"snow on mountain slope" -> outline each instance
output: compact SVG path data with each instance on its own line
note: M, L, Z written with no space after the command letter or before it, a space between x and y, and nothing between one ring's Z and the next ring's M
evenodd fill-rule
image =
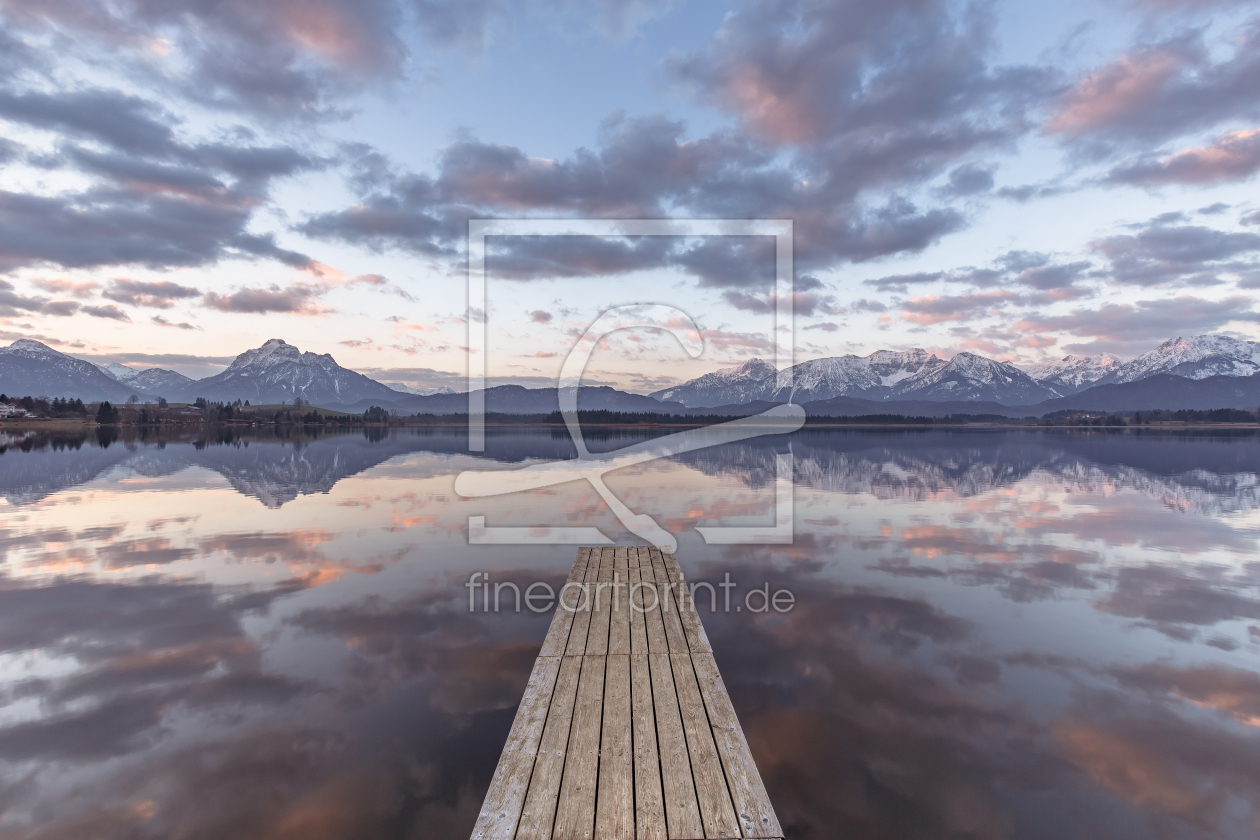
M1022 370L1034 380L1065 396L1081 391L1099 382L1114 372L1123 362L1110 354L1104 353L1098 356L1088 357L1068 355L1057 361L1024 366Z
M157 368L151 368L140 371L125 382L128 386L141 390L147 394L158 396L166 396L168 392L173 393L179 392L195 381L190 378L173 370Z
M918 373L899 382L893 389L894 399L966 400L989 400L1008 405L1024 405L1059 396L1055 391L1035 381L1027 374L1012 365L992 360L970 353L960 353L947 363L923 369Z
M127 382L140 373L140 370L131 368L125 365L115 362L104 365L97 365L107 376L116 381L123 382Z
M131 385L117 382L92 363L58 352L37 341L20 338L7 347L0 348L0 391L12 396L38 396L80 398L86 401L107 400L124 403L131 394L138 392Z
M200 396L212 401L250 400L254 405L289 402L298 397L315 405L344 404L373 399L394 400L404 395L363 375L339 366L330 354L303 353L298 348L279 339L271 339L261 346L242 353L221 374L188 383L167 399L190 401Z
M745 403L761 399L799 403L845 396L879 399L889 397L891 386L926 369L935 368L945 363L920 348L904 352L878 351L866 357L850 355L817 359L803 362L777 373L771 365L757 358L734 368L727 368L652 394L657 400L675 400L691 407L706 407Z
M390 381L381 383L394 390L406 394L422 396L443 395L454 394L457 392L448 386L425 389L412 387L402 382Z
M1188 339L1177 337L1164 342L1154 349L1120 366L1109 376L1101 380L1099 384L1132 382L1162 373L1167 373L1193 379L1201 379L1213 376L1249 376L1260 371L1260 342L1245 341L1226 336L1202 335Z
M707 407L732 404L740 404L767 398L777 371L772 365L757 357L735 367L724 368L673 387L655 392L649 395L659 401L677 401L689 407Z

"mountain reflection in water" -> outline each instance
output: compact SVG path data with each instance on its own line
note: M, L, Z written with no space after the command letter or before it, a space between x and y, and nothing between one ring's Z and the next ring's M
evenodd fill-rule
M707 594L699 600L719 664L782 822L792 837L897 838L1254 837L1260 834L1260 505L1260 440L1254 434L813 430L711 448L609 474L608 485L628 504L680 534L679 557L691 580L737 580L736 596L767 583L797 594L790 614L708 613ZM630 540L590 488L578 483L481 501L454 495L456 473L574 456L563 429L491 429L485 454L467 454L464 434L428 429L310 437L127 438L12 434L0 440L0 697L0 838L467 838L550 616L468 611L467 575L483 570L496 582L564 581L572 548L468 546L467 516L486 515L488 524L594 524L622 543ZM792 449L795 466L795 543L790 546L704 546L694 524L767 524L773 517L774 454ZM661 432L604 429L591 449L614 449Z

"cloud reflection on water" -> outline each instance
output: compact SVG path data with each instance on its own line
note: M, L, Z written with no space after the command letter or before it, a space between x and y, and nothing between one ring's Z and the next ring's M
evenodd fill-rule
M609 479L621 494L679 530L688 577L792 589L798 606L789 614L704 614L720 666L777 809L792 837L1249 837L1260 827L1260 564L1255 559L1259 518L1252 490L1260 463L1256 437L813 432L796 435L797 541L786 547L703 547L688 533L697 520L768 517L777 442L717 447ZM459 434L399 435L376 441L350 436L295 442L155 443L0 454L0 773L0 838L239 838L467 837L549 618L525 613L470 613L463 583L477 569L501 582L562 581L572 557L564 548L474 552L461 533L468 507L450 492L454 474L471 463ZM582 488L559 487L500 510L613 520ZM543 431L490 436L504 465L563 455L565 442Z

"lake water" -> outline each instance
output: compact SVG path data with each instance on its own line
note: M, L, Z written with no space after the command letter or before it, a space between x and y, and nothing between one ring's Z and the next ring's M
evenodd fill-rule
M610 473L607 485L636 512L649 514L679 537L678 559L692 581L734 580L737 606L752 588L790 589L797 601L790 612L700 611L771 799L791 838L1255 838L1260 833L1260 440L1255 434L809 430L711 448ZM485 516L487 525L594 525L622 544L634 542L587 484L575 483L477 501L456 496L453 476L466 469L506 468L573 455L566 434L546 429L491 431L485 455L469 455L464 434L403 429L392 433L287 439L125 440L0 436L0 838L338 839L468 837L551 615L469 609L468 575L479 570L496 582L561 584L573 561L573 547L468 545L468 516ZM795 471L794 544L779 546L706 546L694 526L773 524L775 455L791 450ZM602 434L605 449L637 441L642 432Z

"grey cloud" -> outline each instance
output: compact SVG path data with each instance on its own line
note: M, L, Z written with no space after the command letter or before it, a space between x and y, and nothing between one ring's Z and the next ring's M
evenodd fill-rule
M883 277L864 280L863 284L872 286L881 291L906 292L909 286L930 283L945 279L945 272L921 272L903 275L890 275Z
M1014 281L1025 286L1043 291L1062 289L1070 286L1092 267L1089 261L1078 261L1071 263L1028 268L1020 272Z
M1240 219L1240 222L1245 225L1260 225L1260 209L1243 215Z
M12 283L0 279L0 316L13 317L24 312L57 316L67 316L75 314L80 308L80 304L73 301L52 301L42 297L30 297L18 293Z
M117 306L112 304L97 306L83 306L81 311L94 317L119 321L130 322L130 317L122 310Z
M153 315L150 320L153 324L160 326L176 328L186 330L195 330L199 328L187 322L172 322L160 315Z
M830 315L838 314L843 310L836 306L834 296L822 295L812 292L794 292L789 297L792 308L796 314L808 317L812 316L817 312ZM760 314L768 314L777 311L778 296L772 294L761 296L748 294L734 289L728 289L721 296L735 308Z
M656 236L617 240L586 236L549 236L545 237L507 237L497 241L494 236L489 239L486 260L486 271L489 276L521 280L560 277L578 277L617 274L658 267L664 263L671 244L669 238Z
M1135 234L1118 235L1091 242L1090 247L1108 259L1112 276L1117 282L1141 286L1152 286L1177 283L1197 285L1217 282L1217 272L1233 270L1250 263L1239 263L1235 258L1260 251L1260 234L1227 232L1191 225L1170 226L1156 222L1141 229Z
M1205 45L1198 29L1169 40L1136 47L1117 60L1084 76L1058 99L1056 111L1045 124L1045 131L1071 139L1148 148L1166 140L1216 125L1225 120L1260 118L1260 24L1254 19L1245 24L1238 37L1219 45Z
M296 229L309 236L432 255L453 255L466 231L466 221L479 213L539 211L601 216L653 217L681 213L724 218L794 218L797 266L804 269L833 264L837 259L860 261L900 252L921 250L964 224L963 214L949 208L921 208L898 197L873 205L856 201L854 191L823 175L808 180L775 159L772 151L734 132L719 132L686 142L681 124L658 116L631 120L616 114L602 125L599 151L579 150L564 161L533 159L517 148L464 140L451 145L441 157L436 177L393 171L378 155L363 152L352 172L351 184L365 194L352 208L310 217ZM705 242L681 252L661 251L657 265L677 265L695 274L705 286L751 286L750 267L737 258L738 245Z
M171 308L176 300L199 297L202 293L194 288L167 281L140 281L125 279L113 280L110 285L101 295L105 298L129 305L165 309Z
M74 314L80 309L80 304L73 301L50 301L42 306L40 311L45 314L57 316L69 316Z
M1018 272L1047 265L1051 257L1047 254L1022 250L1012 250L998 258L996 262L1001 265L1009 271Z
M1059 316L1028 315L1017 327L1047 331L1064 331L1079 336L1121 342L1140 340L1163 339L1175 334L1197 334L1214 332L1232 321L1260 322L1260 314L1254 311L1254 299L1249 296L1236 295L1217 301L1183 295L1173 298L1141 301L1131 304L1109 304L1089 309L1078 309L1068 314Z
M0 117L42 128L98 141L129 153L169 155L174 149L173 133L168 124L174 119L152 101L114 91L97 89L50 93L36 92L15 93L0 90Z
M325 289L305 284L298 283L284 289L277 287L267 289L253 288L244 288L230 294L206 293L202 299L207 307L224 312L262 314L270 312L301 314L318 314L328 311L314 302Z
M1106 177L1107 182L1144 186L1154 186L1168 184L1207 184L1212 182L1245 180L1260 169L1260 129L1247 131L1233 131L1222 134L1205 147L1187 149L1165 157L1148 156L1134 162L1113 168Z
M1195 212L1202 215L1218 215L1230 209L1231 205L1221 202L1217 202L1199 209Z
M967 196L990 191L994 186L993 168L967 164L956 168L949 173L949 184L952 191L957 196Z
M553 319L552 313L539 309L531 312L530 315L530 320L533 322L543 324L550 323Z

